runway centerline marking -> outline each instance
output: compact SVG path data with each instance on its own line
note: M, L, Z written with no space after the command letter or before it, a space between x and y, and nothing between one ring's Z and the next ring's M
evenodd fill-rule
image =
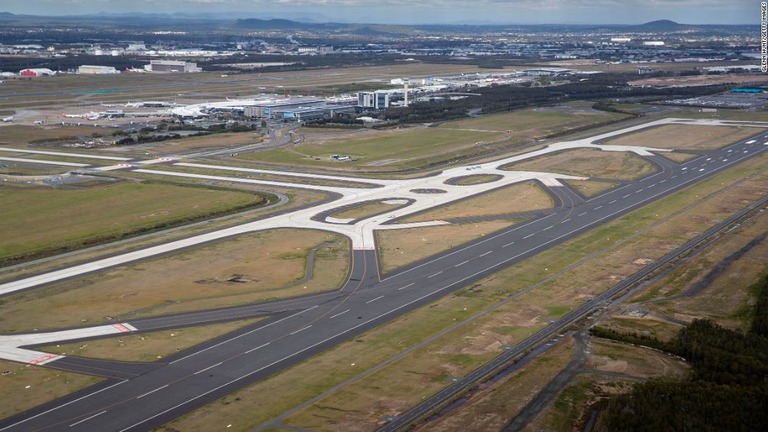
M561 222L561 224L564 224L572 220L569 218L566 219Z
M82 423L92 419L103 414L107 412L107 410L105 410L103 411L98 413L79 421L75 423L69 425L70 428L78 425Z
M165 384L167 385L162 386L143 394L136 397L136 399L139 399L144 397L148 395L169 387L169 384Z
M262 348L270 344L272 342L268 342L256 347L251 349L245 352L245 354L247 354Z
M509 243L508 243L502 246L502 248L505 248L514 244L515 243L514 241Z
M523 239L527 239L533 236L534 236L533 232L532 234L528 234L527 236L523 237Z
M609 205L614 203L618 200L613 200L608 203Z
M329 317L329 319L333 319L346 313L350 311L350 309L347 309L346 311L340 312Z
M310 325L307 326L289 333L289 335L294 335L298 333L308 329L312 327L311 323Z
M486 252L478 256L478 258L481 258L488 255L492 253L494 251L490 251Z
M580 217L585 215L589 212L583 212L579 214L578 213L577 217Z
M545 228L541 231L543 232L544 231L546 231L553 228L553 226L549 226Z
M463 265L468 263L471 260L466 260L458 264L454 265L454 267L459 267Z
M198 371L193 374L196 375L197 375L204 372L208 370L216 367L224 363L222 362L218 362L220 363L215 364L203 369Z
M595 206L594 210L598 210L604 207L601 205L596 207Z
M442 270L438 272L431 275L426 278L429 278L427 279L432 278L439 275L440 274L444 272Z
M366 304L369 304L378 300L384 297L383 295L378 297L377 297L368 301L366 301Z
M414 282L411 283L400 288L398 288L398 290L402 290L414 285L416 283Z

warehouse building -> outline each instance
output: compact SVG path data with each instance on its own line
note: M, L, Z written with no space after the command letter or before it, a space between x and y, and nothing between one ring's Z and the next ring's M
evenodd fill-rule
M113 67L109 66L82 65L78 67L78 74L83 74L85 75L90 74L94 75L111 74L119 74L120 72Z
M151 60L149 65L145 65L144 69L149 72L172 73L189 73L202 72L202 69L198 67L196 63L183 61L161 60Z

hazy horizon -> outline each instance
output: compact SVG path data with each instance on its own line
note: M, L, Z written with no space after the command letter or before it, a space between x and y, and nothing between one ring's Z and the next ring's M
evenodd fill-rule
M141 0L129 2L113 0L11 0L0 6L0 12L44 16L59 16L138 13L157 14L206 14L225 15L234 18L280 18L320 22L349 22L387 24L624 24L630 25L665 19L685 24L724 24L739 25L759 23L759 1L749 0L506 0L482 0L471 2L452 0L378 0L271 0Z

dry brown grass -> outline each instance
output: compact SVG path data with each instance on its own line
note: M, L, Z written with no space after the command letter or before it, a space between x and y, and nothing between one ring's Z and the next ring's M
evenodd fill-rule
M356 220L374 216L383 213L394 210L402 206L401 205L382 202L374 202L367 204L351 208L331 215L332 217L342 219L351 219Z
M511 418L521 411L524 406L572 359L573 344L570 339L564 339L527 365L490 385L484 385L461 407L418 427L416 431L460 431L501 430Z
M151 362L172 354L262 320L264 318L255 318L253 319L167 330L137 334L131 334L82 342L41 347L36 349L54 354L123 361L142 361Z
M399 221L401 223L441 220L455 218L491 216L551 208L553 204L551 197L534 182L526 182L505 187L471 198L443 206L436 209L414 215Z
M683 163L698 157L701 155L687 153L675 152L662 152L658 154L674 162Z
M176 154L192 151L221 148L232 146L241 146L255 144L263 141L265 139L260 134L252 132L242 132L240 133L224 133L201 136L197 136L159 142L126 146L119 146L102 149L102 151L120 154L124 153L129 154L143 154L146 152L164 154Z
M502 169L508 170L553 172L578 176L596 177L623 180L629 180L643 177L655 172L655 167L640 157L631 153L613 152L608 152L592 149L578 149L559 152L503 166Z
M37 328L44 329L79 325L84 323L95 324L111 317L131 318L212 308L323 291L335 288L342 283L348 268L348 241L342 236L319 231L282 229L254 233L220 241L178 253L88 275L84 277L4 298L3 313L0 322L1 330L15 332ZM322 245L316 257L314 274L311 281L296 285L288 285L304 277L308 250Z
M511 225L510 221L490 221L484 222L438 226L414 229L384 230L376 232L377 242L381 259L383 273L433 255L450 248L481 237Z
M620 183L586 180L565 180L566 183L574 187L579 192L586 197L594 197L615 187Z
M759 129L748 127L708 126L677 124L669 124L646 129L602 141L601 144L612 145L645 146L666 149L687 150L712 150L721 148L731 143L758 133Z
M4 402L0 406L0 418L6 418L37 406L41 404L64 396L91 385L98 383L101 379L96 377L66 372L35 366L0 360L0 369L3 373L0 377L0 396Z

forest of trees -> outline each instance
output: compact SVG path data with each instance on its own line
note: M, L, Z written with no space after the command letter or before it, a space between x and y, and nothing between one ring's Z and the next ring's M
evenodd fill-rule
M685 380L660 379L637 384L630 393L610 398L597 405L601 412L595 430L606 431L660 431L768 431L768 331L768 276L764 276L754 287L759 293L752 325L747 333L725 328L709 320L696 320L679 332L675 340L666 344L655 339L598 328L592 330L595 335L658 348L685 358L693 367Z

